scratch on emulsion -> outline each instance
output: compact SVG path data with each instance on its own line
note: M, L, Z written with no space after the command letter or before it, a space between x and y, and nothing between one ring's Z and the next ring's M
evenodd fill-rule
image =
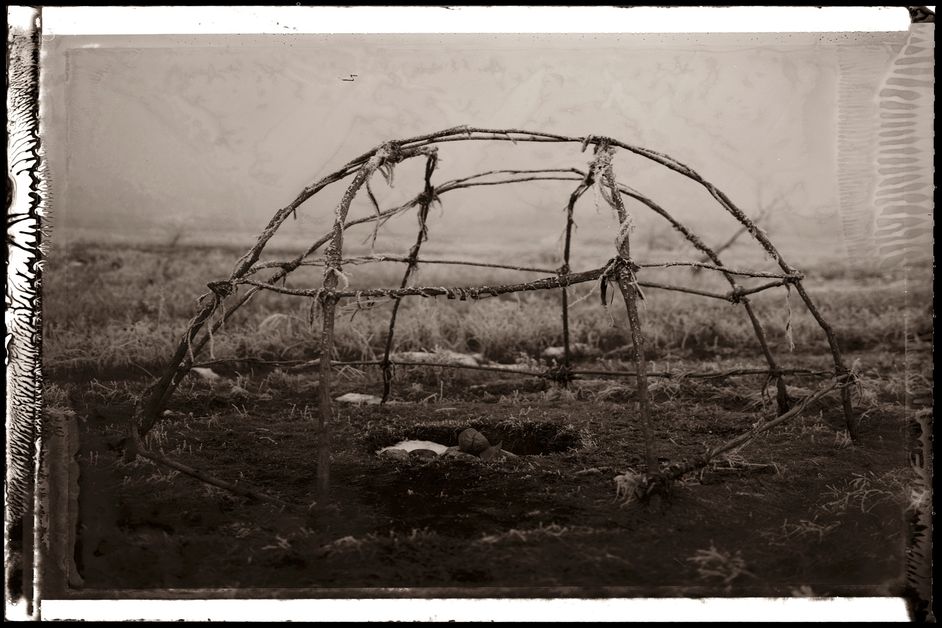
M40 135L39 90L40 55L40 14L37 8L11 7L8 40L8 99L7 288L5 292L7 364L7 410L5 559L8 601L26 601L26 614L36 615L36 594L41 573L34 555L41 544L41 526L36 525L36 504L41 502L43 486L37 479L41 431L40 409L42 385L40 368L41 350L40 286L42 223L48 200L45 165Z

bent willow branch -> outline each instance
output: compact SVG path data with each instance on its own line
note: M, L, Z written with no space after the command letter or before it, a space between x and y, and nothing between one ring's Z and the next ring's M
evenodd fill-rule
M849 393L855 376L845 364L833 329L803 286L804 275L784 260L767 235L729 197L690 167L665 154L600 135L570 136L519 129L495 129L461 126L405 139L386 141L304 188L292 202L276 211L251 248L237 260L228 278L210 283L164 371L141 396L135 416L135 435L145 436L161 416L173 392L213 338L238 309L263 290L311 300L312 321L318 309L322 318L319 353L317 486L319 498L328 496L333 412L331 392L332 369L345 366L379 366L383 373L383 401L390 397L394 366L470 369L549 378L563 386L579 376L632 378L637 387L638 413L643 429L646 466L653 487L665 474L658 469L650 400L647 393L648 378L719 378L762 374L775 384L780 420L796 415L809 403L808 399L793 406L784 377L830 375L841 394L845 422L851 438L857 440L857 422ZM545 370L521 367L398 362L392 358L400 299L415 297L470 301L538 290L560 290L563 349L562 363ZM459 190L546 182L571 182L566 201L563 246L557 268L551 262L537 266L501 260L438 259L421 253L430 236L428 220L430 207ZM647 372L645 336L637 302L646 300L643 289L674 291L743 306L767 367L696 373ZM613 164L620 153L630 153L661 166L699 185L722 210L734 218L766 257L778 264L779 272L729 268L701 238L656 201L618 180ZM607 287L617 285L625 303L634 361L634 370L580 370L573 367L568 287L597 281L604 305ZM824 335L833 360L834 371L782 368L774 357L764 326L748 297L765 291L782 287L795 290ZM590 153L588 168L496 169L435 183L440 148L463 142L521 142L573 144ZM345 362L335 360L334 324L340 302L368 307L380 300L392 300L393 306L379 361ZM614 256L603 267L577 272L571 270L575 211L588 190L609 205L617 220ZM262 260L262 255L281 226L325 188L343 182L346 187L333 207L329 229L295 257L285 260ZM699 261L680 260L661 262L640 260L631 242L636 211L650 211L664 220L703 256ZM372 225L372 241L390 219L415 209L418 220L412 246L405 254L396 252L344 257L344 235L354 225ZM547 275L537 279L513 283L456 286L410 285L419 266L425 264L451 265ZM370 184L377 172L391 185L397 165L418 158L426 164L418 193L397 206L383 209ZM396 288L358 288L349 284L344 265L398 263L407 265ZM716 271L730 287L726 293L652 280L643 276L647 270L676 268ZM288 277L300 267L321 267L323 271L321 286L289 286ZM349 218L351 206L359 195L371 210L365 217ZM743 280L766 280L754 285L742 285ZM311 367L311 362L300 362L295 368ZM778 419L762 427L772 428Z

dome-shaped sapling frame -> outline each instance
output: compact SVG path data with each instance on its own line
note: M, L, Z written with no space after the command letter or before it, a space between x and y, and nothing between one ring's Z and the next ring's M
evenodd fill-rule
M666 155L603 136L573 137L514 129L500 130L458 127L407 139L385 142L304 189L293 202L277 211L249 251L240 258L228 279L207 283L209 288L163 373L142 395L131 429L131 443L141 452L141 438L156 424L173 392L212 337L236 311L262 289L310 299L323 316L319 364L318 496L326 498L329 488L330 426L332 414L331 369L350 364L378 366L383 372L383 401L389 397L394 365L470 368L550 378L561 383L582 375L635 378L645 449L646 475L638 490L647 495L670 481L799 413L808 403L837 388L841 393L844 417L850 437L856 441L857 431L849 390L853 377L843 360L835 334L802 285L803 274L786 262L767 236L724 193L687 166ZM647 390L648 378L677 376L670 373L648 372L644 349L645 339L637 309L642 288L674 290L741 305L748 315L767 368L733 370L722 373L686 373L683 377L724 377L764 374L775 383L779 416L690 462L659 468L651 426L651 403ZM414 296L472 300L516 292L559 288L562 295L562 324L564 353L561 365L542 372L502 367L402 362L391 358L400 299ZM564 246L560 268L547 269L459 260L436 260L419 257L427 236L426 221L431 205L450 191L484 185L499 185L543 180L570 181L575 185L567 204ZM616 180L612 164L619 149L646 158L703 186L724 210L733 216L782 270L776 273L733 269L724 265L717 253L657 202ZM780 368L770 349L763 327L749 299L749 295L777 287L794 288L823 332L835 364L830 383L792 407L783 376L811 371ZM568 313L568 286L591 281L599 281L604 295L607 284L616 284L624 299L634 352L635 371L580 371L572 368ZM469 141L574 143L594 150L588 169L493 170L437 184L432 181L438 161L438 144ZM384 299L394 300L382 359L370 362L333 362L336 304L347 299L369 305ZM574 210L579 199L594 186L616 213L619 225L613 257L604 267L574 273L570 267ZM267 244L287 219L315 194L352 176L336 208L332 229L290 260L258 262ZM645 264L633 257L630 239L631 219L623 197L634 199L663 218L708 259L710 263L681 261ZM393 216L417 209L419 230L407 255L376 255L344 259L344 231L357 224L372 223L377 229ZM454 287L410 286L410 281L420 262L498 268L549 275L539 279L513 284ZM382 210L368 185L377 172L389 179L396 164L416 158L425 160L423 190L401 206ZM407 265L398 289L356 289L346 284L338 289L344 264L398 262ZM720 293L643 280L644 269L653 267L689 267L721 273L731 289ZM317 289L288 288L282 281L300 266L324 265L323 284ZM351 203L365 189L376 213L358 219L347 219ZM748 289L739 284L737 277L765 278L766 282ZM265 279L256 278L264 270L275 271ZM326 245L321 259L313 256Z

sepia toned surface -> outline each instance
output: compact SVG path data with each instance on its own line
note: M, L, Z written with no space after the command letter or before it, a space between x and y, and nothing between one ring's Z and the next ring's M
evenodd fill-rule
M841 182L841 102L870 103L870 82L849 94L840 77L856 50L875 67L891 67L908 33L852 36L784 35L756 43L747 37L345 36L223 43L60 41L48 58L47 93L62 94L65 107L49 102L50 125L61 124L49 152L57 192L48 268L45 360L50 407L73 413L81 441L77 569L87 590L194 588L302 588L444 587L469 595L492 586L566 596L567 587L587 587L608 595L901 595L910 525L912 416L930 406L929 253L923 246L888 264L878 249L848 246L847 184ZM862 412L862 444L849 445L835 398L682 484L664 510L622 508L614 481L641 460L633 381L586 380L559 389L546 381L437 370L401 369L388 407L338 407L334 438L335 506L298 514L234 496L143 460L123 461L121 440L133 401L163 366L208 282L223 278L272 215L303 187L385 140L477 123L581 136L601 133L674 155L720 186L761 225L806 277L863 383L854 404ZM319 326L308 321L309 305L269 295L231 320L200 359L239 358L235 363L209 364L220 380L189 375L149 444L184 463L304 506L314 500L318 375L297 367L317 357ZM519 265L558 266L569 184L547 183L454 194L430 215L428 252ZM542 368L552 361L540 356L560 343L558 293L530 298L403 303L397 350L481 354L482 364ZM747 319L696 299L649 294L643 310L652 367L673 372L738 369L757 363ZM737 381L667 382L652 389L665 461L694 456L774 413L758 376ZM619 179L649 193L717 248L738 229L701 195L645 163L619 160ZM590 285L572 296L573 341L585 345L584 368L614 368L632 362L625 317L619 306L602 309ZM506 143L469 150L441 149L441 180L493 169L586 167L589 154ZM374 452L407 437L444 443L474 425L522 459L485 464L382 460ZM779 293L755 303L788 367L826 368L827 348L808 315ZM590 268L612 257L616 222L587 197L578 210L573 269ZM337 318L339 359L371 360L381 353L389 307ZM634 255L647 261L697 257L669 227L637 211ZM328 228L338 196L306 205L271 246L295 254ZM506 283L511 273L420 266L420 285ZM421 170L402 168L391 188L378 177L373 186L382 207L394 206L421 188ZM413 217L387 223L373 251L404 253L415 232ZM341 369L335 396L381 390L378 371ZM397 285L402 268L345 268L358 288ZM727 252L732 266L765 269L764 253L745 237ZM370 229L349 236L350 253L370 253ZM715 279L688 270L670 276L707 290ZM320 268L291 282L298 288L318 288ZM368 200L358 199L351 216L372 214ZM788 382L801 392L808 383L797 375Z

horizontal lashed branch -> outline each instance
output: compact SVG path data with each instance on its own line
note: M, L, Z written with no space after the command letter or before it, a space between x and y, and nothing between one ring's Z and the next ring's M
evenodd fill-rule
M723 266L699 262L671 261L672 262L650 263L643 263L638 265L642 268L654 268L682 266L686 266L717 271L734 275L761 278L771 278L795 280L803 279L805 277L800 273L795 273L789 274L742 270L733 269Z
M456 179L439 186L441 188L456 184L460 184L477 179L498 174L503 175L523 175L546 174L573 174L582 176L579 170L575 168L559 168L555 169L526 169L522 170L512 169L500 169L487 171Z
M818 377L826 376L833 377L834 371L816 371L808 369L783 369L773 372L768 369L736 369L714 372L683 372L677 373L666 371L647 372L648 377L679 380L688 379L720 379L730 377L778 374L791 374ZM423 362L390 360L393 366L434 367L487 371L554 379L555 369L540 371L520 368L462 364L455 362ZM568 369L568 374L575 376L610 377L636 377L636 371ZM381 361L373 360L371 361L333 361L332 366L381 366Z
M457 287L429 286L398 288L378 288L358 290L340 290L332 293L335 298L374 299L380 298L399 299L404 297L417 296L426 298L443 296L449 299L468 300L477 300L517 292L555 289L597 280L606 272L606 267L593 270L559 275L528 282L490 286L471 286ZM725 294L654 282L639 281L638 285L642 287L686 293L736 303L743 296L790 283L792 280L781 280L752 288L735 290ZM249 279L243 279L233 283L250 285L259 288L287 295L320 298L323 294L323 289L290 288ZM512 268L515 270L525 270L537 272L537 269Z
M769 282L756 286L748 288L744 287L733 291L732 295L734 300L736 300L748 295L758 293L773 288L796 283L797 279L789 278L777 281Z
M692 288L659 283L655 282L648 282L638 281L637 285L641 287L659 289L669 291L674 291L727 301L734 302L734 298L730 295L700 290Z
M772 370L765 368L756 368L754 369L734 369L716 372L686 372L682 373L662 372L649 372L647 376L680 380L685 379L719 379L729 377L760 375L784 375L788 374L814 376L833 376L835 372L796 368ZM636 375L632 372L612 370L572 370L571 373L575 375L594 376L605 376L618 377Z
M488 268L501 269L525 272L552 273L553 269L494 263L479 262L470 260L435 259L431 258L417 258L415 263L422 264L461 265L466 266ZM404 256L388 255L371 255L373 256L352 259L357 260L363 260L360 263L375 261L383 262L384 261L408 263L408 258Z
M794 368L789 368L773 371L763 368L740 368L723 371L703 372L674 372L664 371L648 372L649 377L679 380L688 379L720 379L730 377L768 375L799 375L812 377L835 376L834 372L830 371ZM540 371L531 369L506 366L473 365L454 362L427 362L390 360L390 365L409 367L436 367L497 372L515 375L539 377L551 377L553 369ZM269 360L244 357L210 360L192 365L196 367L208 367L220 364L235 363L250 363L274 366L285 366L295 370L318 366L320 361L307 359L289 360ZM633 371L609 370L591 370L571 369L568 373L575 376L604 377L632 377L637 374ZM333 367L357 366L382 366L382 360L355 360L353 361L331 361Z
M568 177L558 176L547 176L531 175L531 176L502 179L491 181L470 181L463 183L456 183L439 186L438 190L442 192L479 186L490 186L533 181L576 181L581 180L575 176Z
M438 367L488 371L529 376L541 377L545 376L545 371L538 371L527 369L442 362L423 362L390 360L389 364L393 366ZM244 362L277 366L286 366L294 370L301 370L308 367L314 367L319 365L319 360L266 360L251 358L231 358L205 361L194 365L194 367L207 367L220 364ZM383 360L361 360L359 361L332 361L331 365L335 367L358 366L382 366Z
M419 258L414 261L419 264L459 265L476 267L502 269L524 272L553 273L554 269L481 262L470 260L459 260L424 258ZM342 259L344 265L357 265L377 262L390 262L409 263L409 256L389 254L374 254L370 255ZM254 267L258 270L266 268L278 268L289 262L271 261L258 264ZM310 266L321 267L325 265L324 260L308 260L299 265L304 266Z
M390 359L389 364L394 367L398 366L409 367L436 367L485 371L537 377L542 377L546 376L546 372L520 368L465 364L453 362L398 361L400 360ZM382 366L383 362L379 360L370 360L368 361L338 361L332 362L332 366Z
M391 298L399 298L407 296L415 296L430 297L445 296L451 299L457 298L463 300L485 298L515 292L549 289L597 280L605 271L604 267L594 270L546 278L530 282L489 286L451 287L410 287L398 289L371 289L355 291L334 291L333 295L338 298L350 298L365 299L386 297ZM245 279L238 282L289 295L319 298L324 292L320 289L307 289L289 288L251 280Z
M773 287L803 279L802 273L786 274L732 269L705 263L678 261L637 264L641 268L694 267L742 276L758 278L772 278L784 280L782 282L767 285ZM490 263L467 260L421 258L415 261L422 264L462 265L476 267L502 269L525 272L554 273L554 269L506 264ZM385 253L346 258L342 261L344 265L356 265L377 262L392 262L409 263L408 256ZM253 268L252 272L270 268L281 268L287 265L310 266L320 267L325 265L324 260L308 260L300 263L288 261L272 261L256 264ZM750 288L746 294L758 291ZM650 287L663 287L654 284Z

